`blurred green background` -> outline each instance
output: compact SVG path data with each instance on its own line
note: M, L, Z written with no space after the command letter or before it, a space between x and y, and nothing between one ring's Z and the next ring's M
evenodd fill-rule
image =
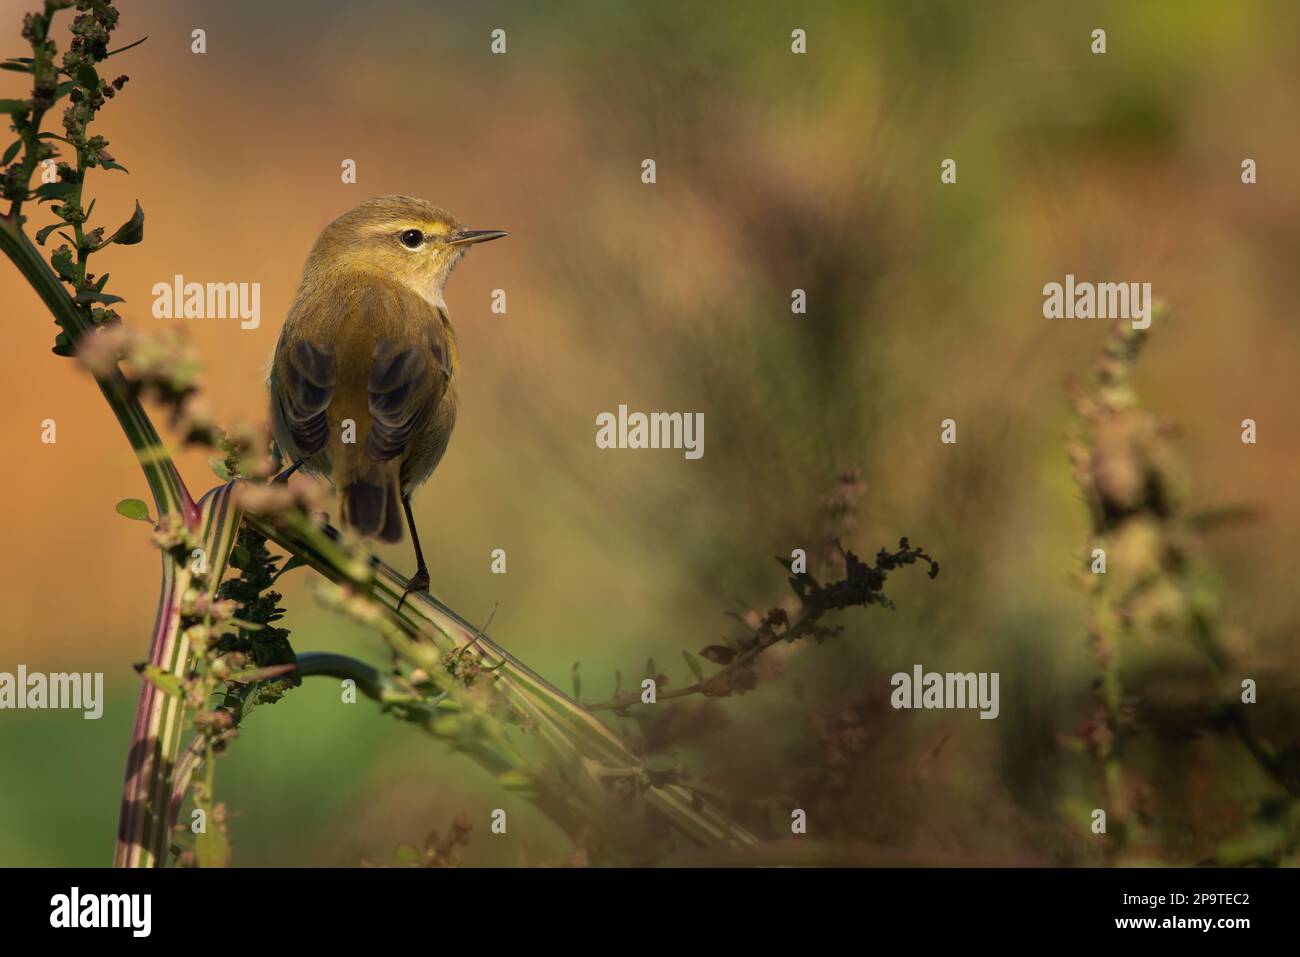
M370 196L400 191L429 198L472 226L507 229L511 238L469 255L446 290L463 360L462 413L449 455L415 504L437 594L472 620L499 603L493 636L563 688L580 661L585 699L605 698L652 655L678 684L690 680L678 650L715 643L730 610L771 607L789 591L773 559L825 536L824 501L842 470L859 467L863 489L845 544L867 555L908 535L944 565L936 582L905 570L889 582L898 610L848 613L840 639L794 650L752 695L676 710L660 727L616 726L757 808L813 807L810 835L865 848L861 861L1081 863L1093 853L1059 808L1097 795L1097 768L1060 744L1092 707L1080 571L1088 524L1063 451L1070 414L1062 382L1091 366L1111 323L1045 321L1041 287L1070 273L1097 281L1149 281L1172 311L1156 328L1138 380L1149 406L1176 421L1194 479L1193 508L1247 501L1267 517L1212 539L1226 619L1240 632L1243 659L1261 673L1295 673L1297 611L1290 580L1300 524L1296 327L1298 6L1289 2L722 3L124 2L117 40L150 39L116 62L132 81L103 113L101 130L131 175L95 173L88 186L106 220L142 201L148 224L144 245L104 253L127 322L150 330L150 287L181 272L189 281L261 281L263 324L189 320L218 422L265 421L265 367L314 236L333 217ZM0 558L4 618L0 669L105 671L109 698L102 721L59 712L0 712L0 865L100 865L110 861L126 746L158 583L147 527L114 516L114 502L145 492L134 462L88 378L48 353L54 331L38 300L7 265L0 273L11 343L0 358L10 546ZM572 841L466 761L319 681L254 714L216 771L239 865L380 863L462 812L475 820L467 864L557 860ZM891 711L888 676L919 662L929 670L1001 672L1002 717ZM705 455L597 450L594 416L618 407L705 413ZM283 579L294 647L385 660L379 642L318 608L299 569ZM19 56L21 2L0 0L0 41ZM182 458L193 488L212 482L202 455ZM508 835L487 834L488 811L510 811ZM1241 445L1239 421L1259 420L1260 444ZM1204 813L1232 815L1240 797L1228 792ZM59 422L57 446L38 441L43 418ZM943 418L958 420L958 444L939 444ZM1259 162L1259 184L1239 182L1244 157ZM793 288L807 290L808 315L790 315ZM940 185L943 159L958 160L958 184ZM508 574L490 574L492 549L507 550ZM790 53L792 29L807 30L808 54ZM507 290L508 315L489 311L494 288ZM400 569L411 564L406 544L383 552ZM190 53L192 29L207 30L207 54ZM1095 27L1107 29L1108 53L1089 52ZM656 159L657 184L641 184L642 159ZM358 184L339 182L344 159L357 161ZM507 54L489 53L494 28L506 30ZM3 96L22 96L21 76L5 74ZM1207 776L1226 781L1232 769L1207 757Z

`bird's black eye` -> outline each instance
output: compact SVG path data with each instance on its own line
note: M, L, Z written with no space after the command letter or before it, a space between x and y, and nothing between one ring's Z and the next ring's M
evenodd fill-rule
M423 243L425 238L423 233L417 229L407 229L401 233L399 238L403 245L410 249L418 249Z

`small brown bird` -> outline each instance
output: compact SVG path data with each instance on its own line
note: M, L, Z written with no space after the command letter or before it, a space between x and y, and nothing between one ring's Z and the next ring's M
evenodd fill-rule
M298 294L281 331L271 370L272 416L277 443L292 463L285 477L299 467L330 479L340 493L341 521L363 535L394 543L402 538L401 506L412 536L418 566L406 592L428 590L429 578L411 509L410 494L431 475L447 448L457 415L457 349L443 293L448 276L470 245L506 236L502 231L465 229L448 213L419 198L395 195L371 199L336 219L324 229L311 251Z

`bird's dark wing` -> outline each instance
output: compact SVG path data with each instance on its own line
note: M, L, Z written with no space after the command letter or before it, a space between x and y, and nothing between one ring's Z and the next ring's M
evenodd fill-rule
M377 342L368 382L368 404L373 423L364 448L368 456L379 461L387 461L402 454L416 428L427 400L420 392L428 366L423 350L417 346L400 347L393 339L383 338Z
M376 343L368 379L368 405L372 422L364 449L371 459L387 461L409 452L413 437L419 434L444 396L450 379L450 349L444 324L433 306L403 288L368 304L385 312L385 324L389 330L401 330L401 337L380 337Z
M336 383L336 360L333 352L304 341L298 341L286 351L283 369L284 381L279 397L282 416L299 454L304 457L312 455L325 447L328 437L328 426L325 411L333 396Z

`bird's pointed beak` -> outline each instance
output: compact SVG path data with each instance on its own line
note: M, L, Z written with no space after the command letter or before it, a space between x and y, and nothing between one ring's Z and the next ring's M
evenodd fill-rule
M484 242L502 238L508 235L506 232L498 230L486 230L460 229L449 237L446 241L447 245L466 245Z

